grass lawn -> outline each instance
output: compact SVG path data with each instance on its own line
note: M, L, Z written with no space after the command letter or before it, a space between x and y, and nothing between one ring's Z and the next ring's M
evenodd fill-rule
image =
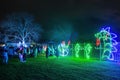
M60 58L53 57L49 57L47 60L44 56L40 56L36 58L27 58L27 62L25 63L20 63L17 58L10 59L8 64L7 65L3 64L0 63L0 80L120 80L120 64L113 62L102 61L92 60L83 60L79 58L67 57L58 57Z

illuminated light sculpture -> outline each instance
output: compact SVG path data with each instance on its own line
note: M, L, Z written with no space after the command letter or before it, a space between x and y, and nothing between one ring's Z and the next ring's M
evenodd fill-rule
M55 55L55 50L53 46L53 45L49 47L50 53L50 54Z
M20 47L22 43L20 41L18 44L17 42L17 47Z
M17 47L24 46L24 47L28 47L26 43L24 41L21 43L22 42L17 43Z
M101 41L99 42L103 42L103 44L100 43L100 47L99 45L100 49L99 47L100 51L100 60L102 59L106 59L105 58L110 60L114 60L114 56L113 52L117 52L117 50L115 46L118 44L116 40L114 39L118 37L117 36L115 33L111 33L110 31L110 27L105 27L107 28L102 28L102 29L99 33L95 34L95 37L99 39Z
M62 43L58 45L58 49L60 53L61 56L67 56L69 53L69 47L70 43L69 41L67 45L66 46L65 41L62 41Z
M48 46L45 44L43 45L42 46L42 53L45 53Z
M96 46L99 46L100 44L100 39L97 38L96 41Z
M78 43L76 43L75 46L74 50L75 48L75 57L79 57L80 48L80 44Z
M88 42L86 45L85 43L84 50L86 59L90 59L90 52L91 54L92 47Z
M22 44L24 47L28 47L26 43L23 41Z

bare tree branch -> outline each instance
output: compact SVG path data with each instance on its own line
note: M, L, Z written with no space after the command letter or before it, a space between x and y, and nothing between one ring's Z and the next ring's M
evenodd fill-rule
M25 42L31 41L32 40L37 41L39 38L40 34L42 30L41 26L40 25L35 23L34 20L33 16L30 15L26 13L17 13L19 14L13 13L15 14L8 15L5 20L1 23L2 28L4 31L3 35L5 35L6 32L6 36L9 36L9 40L13 40L12 39L16 40L16 39L22 42L24 41Z

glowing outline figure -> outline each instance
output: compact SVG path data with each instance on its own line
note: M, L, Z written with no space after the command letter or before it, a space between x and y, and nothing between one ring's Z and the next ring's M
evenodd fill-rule
M62 41L62 43L58 45L58 49L60 53L61 56L67 56L69 53L69 49L68 48L70 44L70 41L69 41L67 46L65 43L65 41Z
M81 44L77 43L75 45L75 56L78 57L79 57L79 54L78 54L80 50L80 45Z
M84 46L84 50L86 59L90 59L90 53L92 49L92 46L88 43Z
M47 47L49 48L49 53L53 55L55 55L55 50L52 44L51 47Z
M100 43L100 60L105 58L105 57L110 60L114 60L114 56L113 52L117 52L117 50L115 46L116 45L118 44L116 40L113 38L117 38L117 35L113 33L110 32L110 27L105 27L107 28L102 28L102 29L99 33L95 34L95 37L103 41L103 47L102 49L102 45ZM103 54L101 50L104 49L103 50ZM111 58L110 59L110 57L111 57Z

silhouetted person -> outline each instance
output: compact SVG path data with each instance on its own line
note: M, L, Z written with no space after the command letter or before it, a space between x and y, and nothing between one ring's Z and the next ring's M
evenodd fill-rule
M25 46L23 49L23 61L26 62L27 50L27 48Z
M3 48L3 63L7 64L8 62L8 51L5 45Z
M34 52L33 47L34 46L30 47L30 56L33 57Z
M8 51L10 56L13 56L14 54L14 47L10 46Z
M47 46L46 51L46 58L48 58L49 54L49 46Z
M59 51L57 47L56 49L56 53L55 54L58 59L59 56Z
M34 57L37 57L38 53L38 51L37 47L34 47Z
M20 47L18 52L19 56L20 63L21 62L23 62L23 47Z

